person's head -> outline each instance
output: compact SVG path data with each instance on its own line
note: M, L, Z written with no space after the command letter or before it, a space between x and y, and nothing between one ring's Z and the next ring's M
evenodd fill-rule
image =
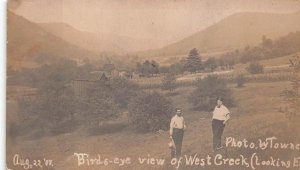
M217 106L221 106L223 104L223 100L225 100L221 97L218 97L217 100Z
M182 109L180 108L176 108L176 114L177 116L181 116L182 114Z

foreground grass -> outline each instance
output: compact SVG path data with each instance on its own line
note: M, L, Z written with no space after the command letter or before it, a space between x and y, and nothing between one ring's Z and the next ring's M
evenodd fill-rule
M57 170L66 169L68 170L79 169L176 169L172 166L143 166L135 161L130 165L121 167L114 165L110 166L90 167L78 167L76 158L73 153L86 153L96 157L98 153L102 156L109 158L120 157L118 158L130 157L135 160L139 157L144 157L165 158L169 161L169 150L167 146L169 139L168 131L162 131L158 133L140 134L135 133L121 125L120 130L100 135L94 135L87 132L84 127L74 132L60 135L33 140L26 139L19 137L13 140L8 139L7 148L7 163L9 167L13 166L12 158L15 154L19 154L25 157L33 159L45 158L52 159L56 165L52 168ZM283 140L293 140L293 133L287 133L285 114L279 112L279 107L285 104L280 94L290 82L277 82L275 83L256 83L246 84L244 88L236 88L231 85L236 101L236 107L230 109L232 113L232 118L229 124L224 131L224 137L228 136L240 139L257 140L255 139L275 136ZM175 106L183 108L183 112L187 123L187 129L185 132L183 146L183 154L192 155L197 154L201 156L212 154L211 113L195 111L186 99L192 90L192 87L182 87L177 89L175 95L169 95ZM241 154L252 154L249 150L234 148L228 148L228 154L233 156ZM263 154L273 154L275 156L282 153L271 151L259 151ZM229 169L226 166L218 168ZM183 169L190 168L182 166Z

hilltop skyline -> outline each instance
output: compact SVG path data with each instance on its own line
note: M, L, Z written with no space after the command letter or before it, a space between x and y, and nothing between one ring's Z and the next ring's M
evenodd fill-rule
M100 34L117 35L125 36L140 40L147 40L150 42L156 42L157 47L152 48L162 47L167 44L172 43L188 36L198 31L202 30L235 13L242 12L288 13L300 11L300 1L296 0L289 0L285 1L279 0L262 0L258 1L248 0L231 0L223 1L217 0L213 1L203 0L199 1L193 0L142 1L133 0L119 1L102 1L90 0L86 1L70 0L42 0L38 1L28 0L24 1L16 0L9 0L8 9L34 22L41 23L46 23L59 22L66 23L79 30Z

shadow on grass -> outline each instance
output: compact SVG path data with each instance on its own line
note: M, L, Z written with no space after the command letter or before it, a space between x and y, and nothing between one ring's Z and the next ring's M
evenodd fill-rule
M167 93L166 94L167 97L172 97L180 94L177 92L169 92Z
M40 139L45 137L49 137L56 136L61 134L70 133L74 131L78 128L79 123L75 121L67 121L55 126L54 126L51 128L31 127L30 129L24 130L26 131L30 131L23 135L19 135L25 137L25 139L31 140L35 140Z
M104 123L103 125L95 127L90 127L88 130L89 135L91 136L95 136L107 134L116 133L120 132L126 129L127 129L128 125L124 123Z
M67 121L63 123L59 126L56 126L50 130L50 135L52 136L61 135L59 134L69 133L75 131L78 127L79 123L78 122L73 120L74 121Z

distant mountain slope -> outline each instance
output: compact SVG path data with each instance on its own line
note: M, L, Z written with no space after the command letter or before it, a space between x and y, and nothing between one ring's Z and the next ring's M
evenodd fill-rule
M113 54L125 54L130 52L142 50L149 49L149 46L156 47L154 44L146 40L140 40L129 37L124 36L107 34L103 33L92 33L88 32L80 31L73 27L65 23L38 23L41 27L50 33L55 35L71 43L76 45L94 52L100 53Z
M125 53L126 51L117 45L113 43L105 36L97 35L92 33L80 31L67 24L63 23L39 23L40 26L45 30L52 34L56 35L56 36L61 38L68 42L78 46L86 49L92 51L99 53Z
M22 17L17 15L10 11L8 11L7 37L8 45L7 43L8 66L17 69L20 67L24 67L24 63L31 61L34 61L38 58L42 58L49 61L62 57L76 58L87 57L96 57L96 54L84 49L80 48L65 41L60 38L49 33L34 23L29 21Z
M269 38L274 39L287 34L290 32L295 32L296 30L300 30L300 12L288 14L279 14L259 13L255 13L247 12L245 13L240 13L234 14L209 27L182 40L172 44L166 46L160 49L146 51L138 53L141 56L163 56L182 55L187 54L189 50L193 48L197 48L200 52L215 51L230 49L234 48L243 47L247 45L256 45L261 42L262 36L265 35Z

